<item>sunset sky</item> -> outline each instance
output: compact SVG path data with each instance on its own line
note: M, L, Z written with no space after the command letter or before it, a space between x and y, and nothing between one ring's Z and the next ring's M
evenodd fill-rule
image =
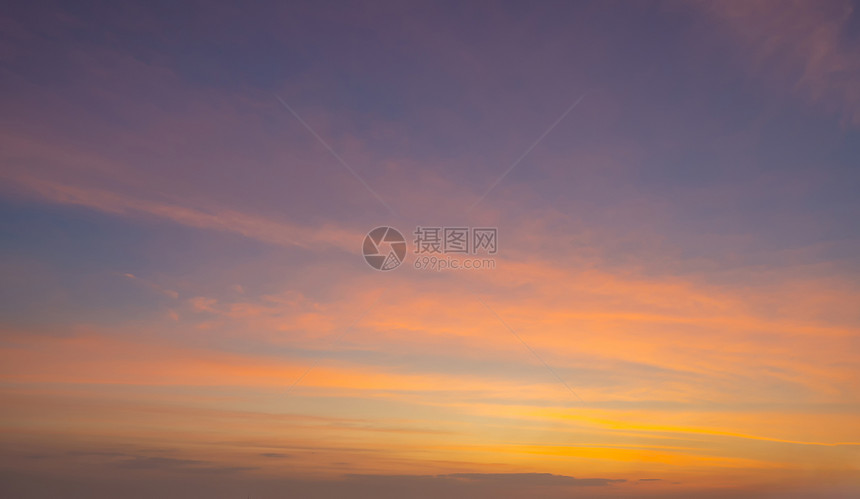
M853 1L325 1L298 2L5 2L0 12L0 492L3 498L371 498L860 497L860 3ZM418 270L417 227L497 228L498 251L482 269ZM408 241L407 259L396 269L378 272L361 255L366 233L379 226L396 227Z

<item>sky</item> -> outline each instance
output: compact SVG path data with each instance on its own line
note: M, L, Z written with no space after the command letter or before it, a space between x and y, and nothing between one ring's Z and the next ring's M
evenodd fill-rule
M860 59L860 3L849 1L325 1L274 2L7 2L0 11L0 493L10 498L308 498L856 497L860 494ZM495 229L496 251L422 251L421 239L431 229ZM393 227L407 242L406 256L382 272L365 260L366 236L375 227Z

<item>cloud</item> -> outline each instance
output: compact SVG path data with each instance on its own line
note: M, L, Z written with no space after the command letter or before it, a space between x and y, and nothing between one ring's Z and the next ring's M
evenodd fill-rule
M754 0L731 0L716 2L697 2L699 6L728 28L729 32L741 43L751 71L766 80L768 84L783 88L794 93L836 115L840 115L844 122L860 127L860 86L856 85L860 77L860 40L848 34L852 17L857 15L857 4L848 0L810 1Z
M149 266L122 265L107 270L165 295L156 314L137 302L134 316L88 315L86 308L113 292L100 288L81 309L82 325L69 318L0 333L0 368L6 437L22 448L62 446L65 441L136 441L181 447L181 456L87 452L64 456L71 461L106 459L111 473L246 475L304 474L272 485L270 495L400 497L523 497L522 488L583 495L630 486L622 476L708 475L763 473L786 478L812 461L839 470L856 455L858 288L831 268L797 270L768 250L766 270L741 264L749 241L768 228L742 207L729 236L705 221L686 233L714 259L688 257L684 241L662 224L704 199L719 215L735 205L736 185L648 197L640 180L690 135L693 161L712 139L709 114L725 110L695 106L677 129L666 125L687 104L684 71L677 71L677 29L648 14L646 26L625 24L644 10L591 15L603 7L587 6L556 26L501 10L477 28L467 14L448 32L397 9L398 23L380 15L378 34L389 41L413 41L437 64L430 72L451 78L444 85L419 73L417 83L381 70L388 59L332 36L312 51L319 67L295 76L315 92L284 91L303 100L301 113L394 206L420 220L462 223L465 209L551 121L584 75L598 73L623 83L585 101L474 213L475 220L501 226L504 243L497 272L427 276L404 268L383 276L363 266L358 245L380 206L271 97L245 85L233 92L196 73L206 56L185 64L162 53L172 36L151 40L135 27L133 48L112 30L110 48L89 39L66 44L62 28L20 37L15 51L33 62L6 71L7 129L0 130L3 194L52 203L51 216L103 221L86 210L112 215L111 225L162 236L136 239L129 253ZM856 124L860 99L852 84L858 77L855 47L843 36L850 11L845 3L712 2L699 4L742 48L752 75ZM246 33L230 33L231 8L212 7L181 36L231 47L221 53L246 54ZM635 103L651 91L625 93L628 78L630 42L670 98L650 115ZM211 243L200 255L177 246L198 239L258 241L250 259ZM67 254L59 265L80 270L80 279L63 278L63 291L93 290L93 267L76 265L81 255ZM384 93L401 87L421 105L389 102L402 122L374 115ZM754 182L743 172L743 198L770 206L772 185ZM324 13L325 28L351 34L354 19ZM580 404L528 350L532 348L584 398ZM25 48L50 46L60 64L45 64ZM244 489L202 489L191 494L242 496ZM149 25L153 13L111 13ZM302 24L302 7L290 7L288 22ZM38 294L36 320L53 306ZM282 40L274 36L260 53L275 54ZM59 86L29 68L49 67ZM389 290L376 308L362 316L382 288ZM315 481L310 475L333 472L354 474ZM173 256L188 253L185 266L165 264ZM34 226L43 247L53 231ZM508 323L530 346L525 349L502 323ZM715 263L721 257L734 264L730 272ZM296 390L283 390L307 371ZM503 321L482 307L479 295Z
M444 479L451 478L472 481L480 481L501 484L536 486L585 486L589 487L594 486L606 486L614 484L627 482L623 479L587 478L576 478L569 476L559 475L555 475L547 473L455 473L448 475L443 475L436 478Z
M236 211L215 208L206 210L180 205L144 199L97 188L68 185L24 175L7 177L8 182L13 182L23 189L33 191L51 202L83 206L118 215L145 215L158 217L191 227L234 233L267 243L290 247L315 248L332 247L353 251L362 234L327 224L320 227L305 227Z
M160 457L136 456L131 456L126 459L118 461L117 466L130 469L175 469L179 468L186 469L189 467L202 465L203 461Z
M328 478L296 477L276 478L259 476L249 480L241 475L229 474L222 476L214 474L196 479L193 474L182 474L180 480L170 475L144 483L133 477L101 476L97 482L85 477L45 476L34 482L28 474L3 470L0 475L7 489L34 499L55 497L58 490L63 490L62 496L74 499L82 498L123 497L134 499L149 497L172 497L182 490L182 496L191 499L227 499L233 497L280 497L284 495L313 499L328 499L339 497L390 499L405 497L424 499L443 497L454 499L476 499L531 497L537 496L552 499L570 498L572 493L581 498L584 489L614 488L624 485L624 480L578 479L566 476L522 473L469 474L470 478L447 475L350 475Z
M258 469L257 467L239 466L224 466L203 460L174 458L170 457L129 454L124 452L106 451L73 451L66 454L73 457L102 458L101 463L121 469L135 470L185 472L198 473L236 473Z
M164 288L155 283L130 273L123 273L122 276L157 292L169 297L173 299L177 299L179 295L175 290L167 289Z

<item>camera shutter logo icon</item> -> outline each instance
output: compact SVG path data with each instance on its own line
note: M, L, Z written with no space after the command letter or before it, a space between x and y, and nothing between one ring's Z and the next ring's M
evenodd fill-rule
M377 270L386 271L392 270L400 266L404 259L406 254L406 242L402 234L397 230L392 227L382 226L371 230L366 236L363 243L363 254L366 261L370 266Z

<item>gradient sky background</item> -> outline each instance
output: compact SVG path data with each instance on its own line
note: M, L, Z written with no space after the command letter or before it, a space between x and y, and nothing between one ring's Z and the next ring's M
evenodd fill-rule
M847 1L603 2L146 2L6 2L0 12L0 312L0 495L11 498L478 497L857 497L860 485L860 3ZM497 269L436 273L413 269L414 253L394 272L375 272L360 257L365 232L387 223L410 235L416 226L498 226ZM275 97L281 96L390 207L388 211ZM578 104L474 209L468 208L581 96ZM577 399L508 329L508 325L578 394Z

